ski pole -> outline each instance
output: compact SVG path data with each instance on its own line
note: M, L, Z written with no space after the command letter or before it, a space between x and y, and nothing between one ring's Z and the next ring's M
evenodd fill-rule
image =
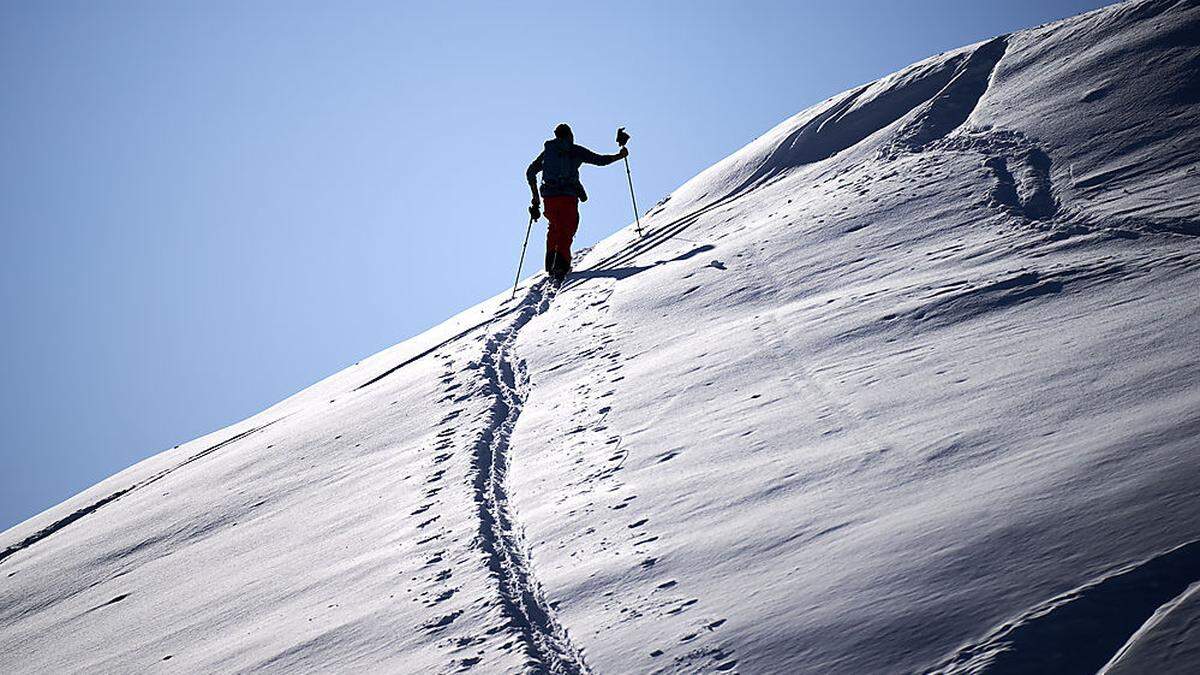
M527 228L526 234L521 253L517 272L512 293L510 299L515 298L515 294L523 265L523 260L526 250L528 241L531 231L532 225L535 219L532 205L530 208L530 219Z
M640 217L636 202L632 181L630 168L627 156L624 160L627 173L627 178L629 185L637 230L640 237L644 235L640 224Z
M643 236L643 232L640 223L640 216L636 201L628 157L626 156L624 160L631 197L632 205L635 217L636 226L639 237ZM624 127L620 127L617 131L616 140L620 147L624 147L631 137L625 131Z

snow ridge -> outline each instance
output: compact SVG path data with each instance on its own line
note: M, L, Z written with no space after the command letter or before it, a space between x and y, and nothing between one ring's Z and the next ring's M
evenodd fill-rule
M505 485L512 432L520 415L528 386L524 365L513 358L512 349L522 327L549 307L556 290L547 278L531 287L511 323L489 337L479 365L488 390L493 396L492 421L474 446L474 496L480 522L478 541L488 557L488 564L499 586L503 610L520 635L534 663L530 664L534 671L570 675L589 672L584 661L555 617L534 574L520 531L514 525L515 518Z
M1161 607L1167 607L1200 579L1200 541L1192 541L1144 561L1123 568L1070 591L1029 610L1013 621L1005 624L979 642L962 648L934 672L949 675L974 672L1003 673L1047 672L1070 673L1093 673L1102 668L1126 641Z
M896 145L910 149L916 149L945 137L963 125L974 111L989 88L994 71L1007 49L1008 39L1003 36L987 42L971 53L953 79L939 92L922 106L921 112L899 131Z

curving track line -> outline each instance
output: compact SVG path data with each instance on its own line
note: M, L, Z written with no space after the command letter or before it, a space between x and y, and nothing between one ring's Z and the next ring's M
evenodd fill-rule
M491 422L474 446L474 496L480 521L479 542L487 555L489 567L498 584L503 610L525 644L531 670L559 675L574 675L588 672L582 656L570 641L566 631L557 621L535 576L519 530L515 527L513 509L505 488L511 435L523 406L528 385L523 364L515 360L512 349L520 330L533 318L547 309L556 291L546 279L530 287L512 322L488 336L480 366L487 392L494 400L491 411Z

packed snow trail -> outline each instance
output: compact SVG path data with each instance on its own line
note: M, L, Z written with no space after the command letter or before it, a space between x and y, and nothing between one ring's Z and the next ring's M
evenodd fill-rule
M523 364L514 358L513 346L521 329L533 318L548 308L557 289L547 278L532 285L509 324L488 336L480 367L487 390L494 398L492 423L475 443L474 471L475 498L480 522L479 541L487 554L490 568L498 584L505 611L527 647L535 670L560 675L573 675L588 672L581 655L571 643L566 631L557 622L532 569L506 489L506 482L512 432L521 413L528 384Z

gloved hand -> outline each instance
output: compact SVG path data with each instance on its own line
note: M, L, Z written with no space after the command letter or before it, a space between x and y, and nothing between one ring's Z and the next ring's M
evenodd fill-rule
M529 208L529 212L533 220L538 220L541 216L540 204L537 198L533 199Z
M617 154L622 158L627 157L629 153L628 148L624 146L622 146Z

